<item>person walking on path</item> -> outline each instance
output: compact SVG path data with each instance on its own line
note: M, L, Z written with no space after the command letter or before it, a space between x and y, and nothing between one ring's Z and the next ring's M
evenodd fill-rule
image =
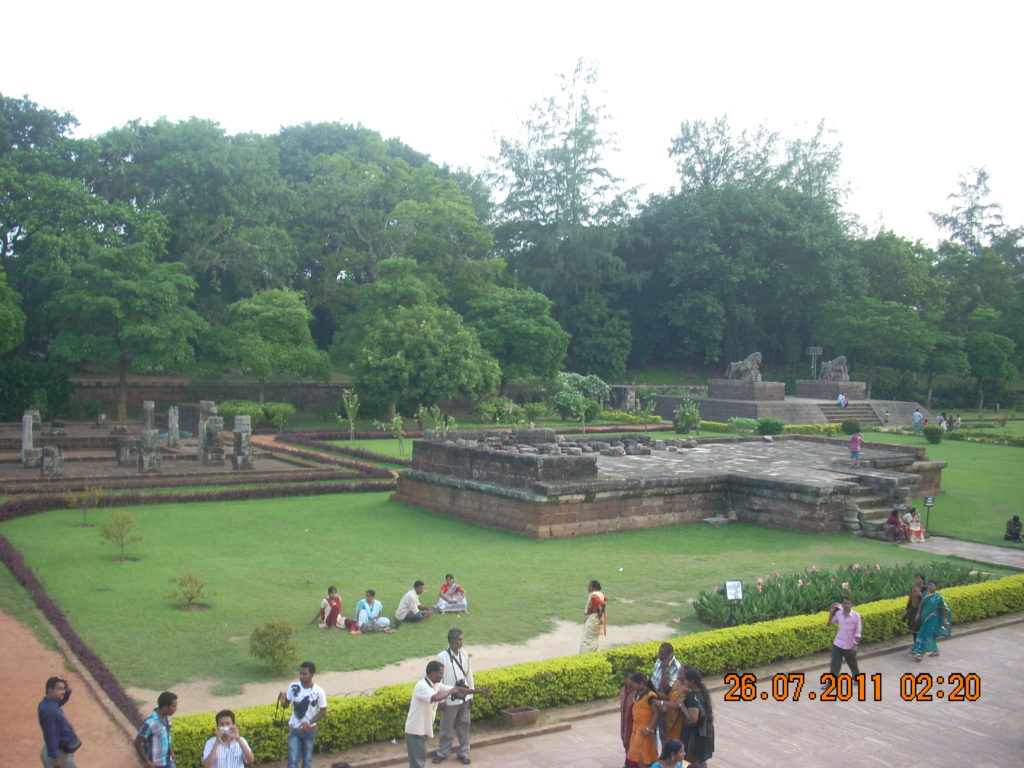
M74 754L82 744L62 708L67 702L72 692L64 678L58 677L49 677L45 685L45 695L38 705L38 718L44 740L44 744L40 756L44 768L77 768Z
M606 633L606 610L607 598L601 590L600 582L592 579L588 584L588 598L585 610L585 619L581 644L580 653L597 652L599 645L599 636Z
M452 751L454 733L458 733L459 745L456 758L463 764L470 765L470 734L472 694L462 695L457 693L447 697L439 705L441 712L439 741L438 748L432 763L442 763ZM463 646L464 642L462 629L453 628L448 631L448 647L437 655L437 660L443 667L442 684L454 688L461 687L473 689L474 683L469 657Z
M659 646L658 655L654 664L651 677L652 684L660 699L665 700L669 699L671 690L677 679L681 665L674 655L674 648L671 643L665 642ZM666 714L664 710L660 710L658 720L658 731L659 737L663 742L666 738Z
M940 655L937 644L937 637L949 637L951 633L951 613L950 608L944 597L938 591L938 584L936 580L932 579L927 582L927 593L921 602L918 612L919 627L912 650L918 663L926 652L930 657L936 657Z
M299 679L279 694L278 703L282 706L292 705L292 713L288 723L289 730L287 760L287 768L299 768L300 754L303 768L312 768L314 747L317 731L317 724L327 713L327 698L323 689L312 681L317 667L310 661L305 661L299 667Z
M831 650L830 674L834 677L839 673L842 661L845 659L853 675L859 675L859 668L857 660L857 652L862 633L862 623L860 614L852 609L852 598L848 596L842 598L841 604L833 603L830 609L828 620L828 624L836 624L838 628Z
M453 693L458 695L475 694L489 695L489 690L478 690L462 687L452 687L440 684L444 671L444 665L435 659L427 664L425 678L415 684L412 694L405 727L407 751L410 768L424 768L426 761L426 741L433 736L433 726L438 703Z
M178 697L173 692L163 691L157 699L157 707L143 723L134 741L136 751L147 768L170 768L176 763L173 747L171 718L177 709Z

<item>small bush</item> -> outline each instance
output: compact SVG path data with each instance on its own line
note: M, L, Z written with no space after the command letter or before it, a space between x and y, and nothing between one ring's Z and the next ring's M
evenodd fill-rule
M852 435L861 431L861 426L859 420L853 419L847 419L842 422L841 429L846 435Z
M699 421L698 432L730 433L728 434L734 433L734 427L730 424L704 420Z
M263 412L267 420L279 431L283 429L286 423L294 418L296 413L295 407L291 403L277 402L269 402L263 404Z
M82 513L82 521L79 527L91 527L87 518L89 510L98 506L103 493L103 488L100 486L88 486L79 491L73 491L65 493L64 497L67 501L69 507L75 509L80 509Z
M542 402L531 402L524 405L524 410L527 420L535 422L548 415L548 408L546 404Z
M932 444L940 444L943 438L944 431L940 426L930 425L923 428L923 434L927 441Z
M299 644L293 639L299 629L285 619L266 622L254 628L250 640L250 654L266 664L273 674L285 674L296 665L298 660Z
M840 424L828 423L830 424L787 425L784 429L784 434L825 436L830 437L835 437L840 431Z
M129 513L113 512L108 523L103 525L100 533L103 540L111 543L119 548L119 561L125 561L125 548L140 543L143 539L142 535L133 535L132 532L136 518Z
M757 427L757 421L754 419L738 417L733 417L729 419L728 424L737 435L753 435Z
M785 427L785 421L776 417L767 416L758 418L756 432L760 435L777 435L782 434Z
M496 396L479 401L474 407L474 413L481 422L509 425L520 423L526 420L525 409L508 398Z
M225 427L229 429L233 428L234 420L237 415L250 415L253 427L264 420L264 406L255 401L245 400L226 400L217 404L217 415L223 418Z
M693 430L699 431L700 419L699 406L694 400L683 400L676 408L673 414L673 426L676 433L685 434Z
M557 393L552 401L553 408L563 420L579 420L581 409L586 423L592 423L597 417L600 411L600 403L577 393L564 390Z
M207 582L198 575L190 571L185 571L179 576L168 579L176 588L166 597L181 604L183 610L192 610L196 600L207 598L211 594L206 591Z

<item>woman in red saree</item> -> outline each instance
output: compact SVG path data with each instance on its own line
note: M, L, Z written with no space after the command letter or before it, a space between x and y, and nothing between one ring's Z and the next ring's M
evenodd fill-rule
M355 621L345 618L342 614L342 602L335 586L330 586L326 597L322 600L319 612L313 621L319 623L320 628L334 629L341 630L343 624L350 634L361 634Z

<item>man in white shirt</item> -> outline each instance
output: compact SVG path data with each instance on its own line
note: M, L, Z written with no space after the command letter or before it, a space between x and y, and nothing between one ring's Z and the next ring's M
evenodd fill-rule
M413 690L405 727L405 732L410 768L424 768L426 760L426 740L433 737L433 725L438 703L452 693L463 695L477 691L461 687L453 687L440 684L444 670L443 664L435 660L428 663L425 678L417 683Z
M322 688L312 681L316 668L314 662L306 661L300 665L299 680L280 693L278 700L282 706L292 705L292 713L288 723L289 728L287 768L298 768L301 753L303 768L312 768L313 752L317 729L317 723L325 716L327 709L326 695Z
M416 622L421 621L429 617L434 612L431 608L420 603L419 596L424 592L424 583L420 580L415 580L413 589L406 593L401 600L396 610L396 619L400 622Z
M206 768L243 768L247 764L253 764L254 758L253 753L246 740L240 736L235 723L235 714L230 710L222 710L216 714L217 733L206 742L201 763Z
M456 758L463 764L470 765L470 731L472 695L449 695L440 705L441 716L438 751L431 762L442 763L452 751L454 733L458 733L459 745ZM463 648L464 639L462 630L453 627L448 633L448 647L437 655L437 659L443 666L442 683L447 686L462 686L473 688L474 682L468 653Z

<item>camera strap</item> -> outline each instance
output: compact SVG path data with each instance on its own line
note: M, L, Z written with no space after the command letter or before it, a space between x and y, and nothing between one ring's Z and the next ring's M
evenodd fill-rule
M450 646L447 650L448 655L454 665L457 666L462 675L462 679L465 679L467 677L467 673L460 660L461 651L458 656L454 655L453 654ZM468 659L467 662L468 665Z

